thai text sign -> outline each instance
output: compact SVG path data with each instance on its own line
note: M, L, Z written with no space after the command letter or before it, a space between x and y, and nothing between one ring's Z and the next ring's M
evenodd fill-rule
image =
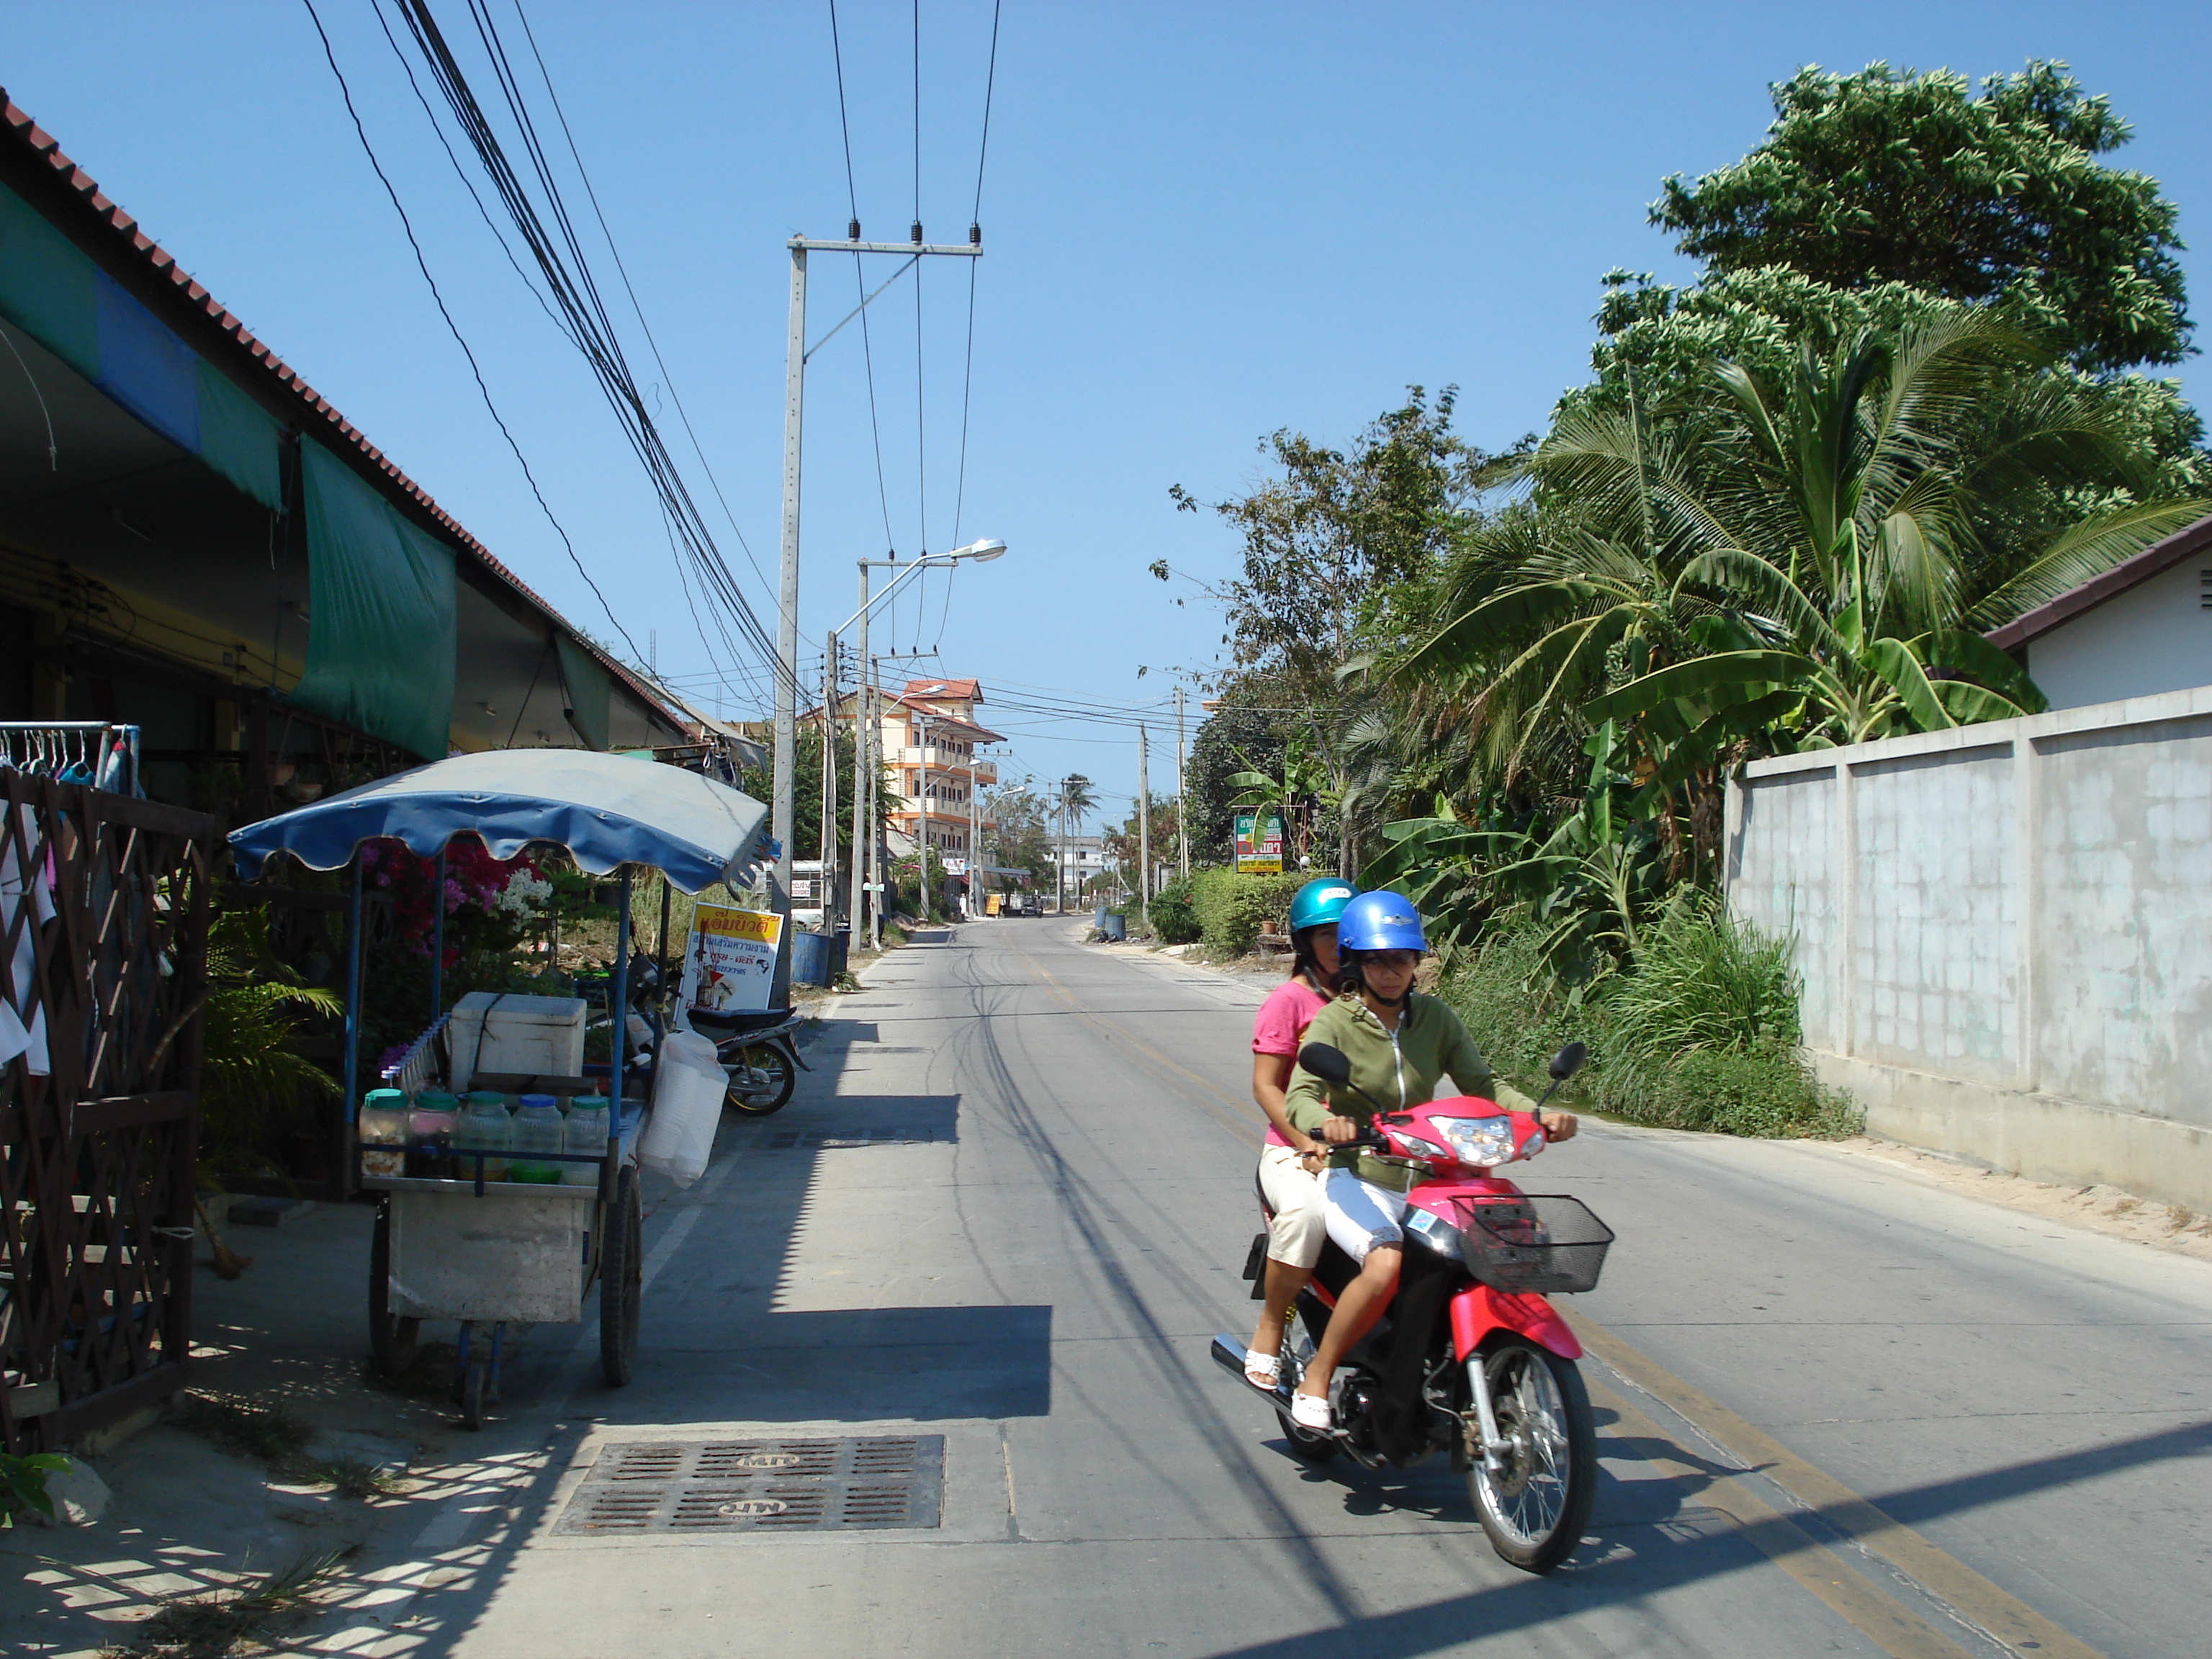
M696 907L680 982L680 993L684 1006L707 1012L762 1012L767 1010L784 921L778 914L701 904Z
M1234 816L1234 866L1237 872L1252 873L1279 873L1283 868L1283 822L1280 813L1271 811L1263 814L1242 811Z

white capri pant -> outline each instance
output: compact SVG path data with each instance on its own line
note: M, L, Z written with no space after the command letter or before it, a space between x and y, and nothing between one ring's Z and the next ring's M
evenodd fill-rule
M1289 1147L1269 1143L1262 1146L1259 1170L1260 1186L1272 1214L1267 1256L1300 1269L1310 1270L1317 1261L1325 1236L1321 1179L1301 1166L1299 1152Z
M1402 1246L1402 1218L1408 1204L1407 1195L1363 1181L1353 1170L1333 1167L1325 1171L1322 1185L1327 1233L1348 1256L1359 1262L1376 1246Z

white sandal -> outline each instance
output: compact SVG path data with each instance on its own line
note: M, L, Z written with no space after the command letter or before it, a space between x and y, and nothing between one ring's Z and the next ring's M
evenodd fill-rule
M1299 1427L1317 1431L1327 1431L1333 1428L1333 1408L1327 1399L1301 1391L1291 1393L1290 1399L1291 1420Z
M1271 1395L1278 1390L1280 1376L1280 1354L1263 1354L1248 1349L1243 1364L1243 1376L1248 1384Z

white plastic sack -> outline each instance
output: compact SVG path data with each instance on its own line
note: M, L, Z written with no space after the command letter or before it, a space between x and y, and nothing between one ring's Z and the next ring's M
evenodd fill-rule
M652 1109L639 1146L639 1164L664 1172L680 1188L690 1186L705 1170L720 1117L728 1080L710 1040L693 1033L671 1031L657 1055Z

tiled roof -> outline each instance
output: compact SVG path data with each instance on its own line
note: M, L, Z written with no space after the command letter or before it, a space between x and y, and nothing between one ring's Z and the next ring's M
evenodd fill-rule
M153 281L138 297L168 312L167 320L191 329L199 344L215 343L233 365L245 368L246 382L272 393L290 408L301 429L317 433L341 451L352 450L484 566L554 622L566 620L483 545L271 349L179 266L175 257L143 234L132 217L105 195L92 179L0 88L0 142L21 147L74 198L76 222L98 244ZM674 713L627 669L568 625L579 642L646 702L675 720ZM211 328L220 343L207 339Z
M901 695L904 697L924 697L973 702L985 702L978 679L909 679Z
M1985 635L1998 648L2014 652L2036 638L2185 560L2212 548L2212 515L2200 520Z

